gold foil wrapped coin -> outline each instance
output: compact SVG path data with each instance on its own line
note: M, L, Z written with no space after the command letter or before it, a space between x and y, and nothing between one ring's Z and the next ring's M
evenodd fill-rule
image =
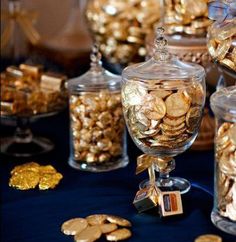
M69 235L74 235L79 233L83 230L88 226L88 223L86 219L82 218L73 218L75 219L71 219L63 223L61 227L61 230L64 234Z
M117 241L124 240L130 238L132 234L130 230L125 228L121 228L123 229L119 229L106 235L106 239L109 241Z
M222 242L222 238L220 236L211 234L205 234L207 235L202 235L198 237L193 241L195 242Z
M100 228L103 234L105 234L115 231L118 227L116 224L112 223L107 223L109 224L104 224L100 225Z
M107 218L107 215L101 214L94 214L96 215L91 215L87 217L86 218L87 222L91 225L99 225L104 224Z
M107 215L107 221L110 221L108 222L113 223L123 227L131 227L131 222L126 219L122 218L118 216L111 215Z
M77 233L74 237L75 242L91 242L95 241L101 237L102 233L99 226L93 225L95 226L89 226L83 230L79 233Z

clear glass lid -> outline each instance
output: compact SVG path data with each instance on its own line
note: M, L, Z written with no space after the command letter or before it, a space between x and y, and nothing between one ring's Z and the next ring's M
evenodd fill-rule
M117 90L120 89L121 76L112 73L102 67L101 56L101 54L97 45L95 44L92 49L92 52L90 56L91 63L90 64L90 69L84 74L78 77L69 80L68 83L68 87L69 91L95 91L101 89Z
M170 54L167 49L167 40L164 35L164 29L161 27L156 29L156 37L154 41L155 49L154 55L150 60L130 66L125 69L122 74L124 80L127 79L133 79L142 81L149 80L191 80L195 81L198 80L202 80L205 75L205 71L203 67L199 65L193 63L183 62L179 60L175 57Z

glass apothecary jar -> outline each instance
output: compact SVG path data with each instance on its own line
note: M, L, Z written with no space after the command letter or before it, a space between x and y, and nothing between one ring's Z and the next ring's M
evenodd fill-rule
M69 164L73 167L78 169L96 172L112 170L117 168L126 166L128 163L128 159L126 151L126 144L125 127L122 110L120 92L120 85L121 77L113 74L102 68L101 63L101 56L96 45L94 45L91 57L91 69L83 75L68 82L70 109L70 121L71 125L70 134L70 139L71 151L69 160Z
M236 235L236 86L230 86L232 87L223 88L216 92L211 97L211 107L214 112L216 120L215 147L215 181L214 202L214 206L211 216L212 222L220 229L231 234Z
M154 169L160 173L160 177L156 182L159 187L166 187L172 190L178 190L185 194L190 188L190 183L186 180L182 178L175 178L169 177L169 172L174 169L175 165L173 157L187 150L193 143L197 135L201 120L203 108L205 100L205 73L204 68L199 65L192 63L182 62L171 56L167 49L167 41L165 37L163 28L158 28L156 31L155 48L155 52L152 58L146 62L140 63L127 67L122 74L122 101L125 119L129 132L135 143L144 153L154 157ZM146 181L140 187L147 186Z

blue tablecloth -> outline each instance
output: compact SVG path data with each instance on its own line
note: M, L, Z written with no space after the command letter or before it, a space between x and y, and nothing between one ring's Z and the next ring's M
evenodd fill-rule
M176 169L172 175L177 175L189 179L193 185L191 191L183 197L184 215L160 219L158 215L153 212L138 214L132 203L140 181L147 177L147 174L135 175L136 156L141 153L128 138L128 149L130 164L125 168L105 173L92 173L75 170L68 166L67 162L69 154L69 124L67 111L56 116L42 119L32 124L35 133L51 138L56 143L56 148L53 152L33 159L42 164L51 164L65 176L55 190L43 191L36 190L20 191L8 187L10 172L15 165L23 163L28 160L12 159L4 156L0 156L1 180L1 241L6 242L60 242L73 241L72 237L63 235L60 231L60 227L63 221L76 217L84 217L91 214L104 213L118 215L128 219L133 223L132 230L133 236L128 241L145 242L192 242L198 236L202 234L211 233L220 235L224 242L236 242L235 237L225 234L213 226L210 220L210 215L213 202L213 151L201 152L188 151L176 158ZM1 136L12 132L12 128L5 126L1 126Z

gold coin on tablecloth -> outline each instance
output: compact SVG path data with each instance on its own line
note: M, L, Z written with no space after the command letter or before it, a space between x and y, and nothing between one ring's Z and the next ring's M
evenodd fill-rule
M111 233L106 235L106 239L109 241L115 241L124 240L130 238L132 234L130 230L125 228L121 228L123 229L114 230L116 231L112 232Z
M18 172L12 175L9 182L9 186L14 187L20 190L26 190L35 188L38 184L39 180L39 176L38 172L33 171L29 170L23 170L25 171Z
M61 227L61 230L64 234L69 235L74 235L81 232L83 230L88 226L88 223L86 219L82 218L75 218L64 222Z
M15 167L14 168L11 172L11 174L17 173L22 171L29 170L37 172L40 166L38 163L34 162L30 162L28 163L24 163L26 164L19 165Z
M58 173L54 173L52 174L48 173L48 174L46 173L41 176L43 177L40 177L39 184L39 189L42 190L50 189L55 188L56 184L57 186L58 184L63 177L62 174Z
M87 222L91 225L97 225L104 224L107 218L107 215L103 214L94 214L96 215L91 215L86 217Z
M74 238L75 242L92 242L100 238L102 234L102 233L99 226L95 225L93 226L89 226L86 228L81 232L75 235Z
M109 224L104 224L100 225L101 232L105 234L112 232L118 228L118 226L116 224L112 223L107 223Z
M129 227L131 227L131 225L130 221L127 220L123 218L117 216L111 215L107 215L107 221L111 222L109 223L114 223L120 226Z
M196 238L194 242L222 242L222 241L221 237L216 235L210 234L205 234L207 235L202 235Z
M191 102L190 98L189 98L181 92L179 92L177 93L172 94L165 100L166 108L166 113L171 117L179 117L185 114L189 110Z

